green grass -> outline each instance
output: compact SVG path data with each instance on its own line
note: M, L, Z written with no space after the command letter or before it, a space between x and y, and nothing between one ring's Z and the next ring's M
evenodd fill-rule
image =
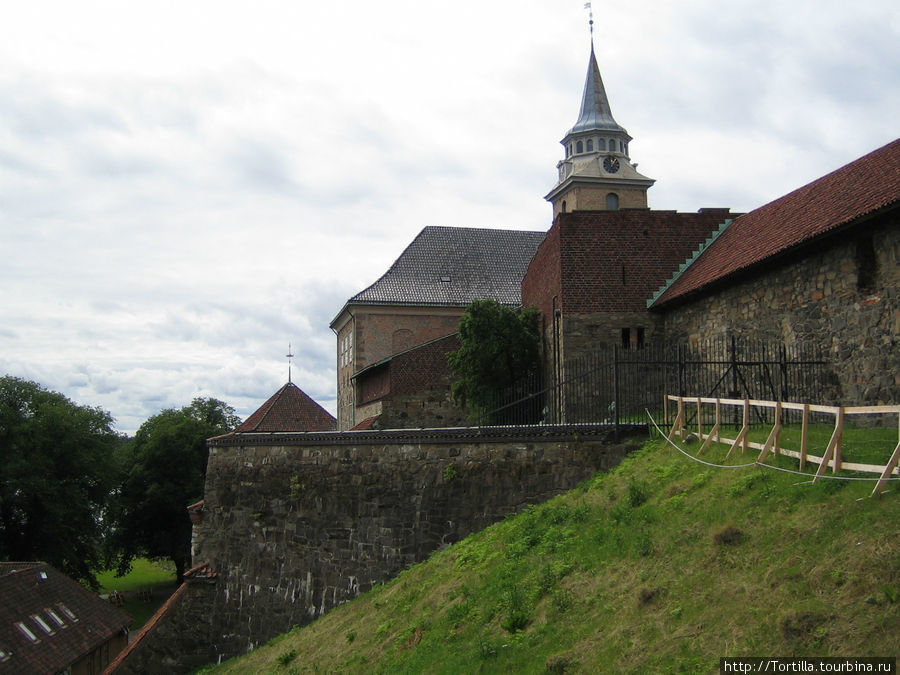
M97 574L101 595L116 591L123 594L126 599L122 608L134 619L129 629L134 632L145 623L175 590L176 575L173 563L165 561L156 561L140 558L133 561L132 570L124 577L116 577L113 570L101 572ZM146 602L139 597L139 591L150 591L152 601Z
M898 655L900 627L900 492L896 487L877 498L867 498L873 483L824 481L812 485L790 474L759 468L715 469L693 462L660 440L649 442L609 474L599 474L577 489L479 532L305 627L281 636L250 654L217 667L214 672L259 673L470 673L616 672L631 673L718 672L718 657L746 655L840 656L855 655ZM707 450L704 459L721 463L727 447ZM786 468L796 468L796 460L781 457L769 460Z

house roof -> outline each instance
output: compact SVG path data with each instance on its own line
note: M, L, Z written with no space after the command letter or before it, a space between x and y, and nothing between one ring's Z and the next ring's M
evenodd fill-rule
M0 569L0 673L48 672L53 673L62 671L125 629L131 621L128 614L106 602L68 577L43 562L24 562L20 563L2 563Z
M700 292L714 284L736 276L757 266L791 254L806 244L854 224L888 207L895 206L900 198L900 138L770 203L739 217L718 235L650 304L653 309Z
M335 429L335 418L294 384L289 382L281 388L234 430L233 434L269 432L323 431L331 431Z
M422 230L381 278L348 300L347 304L367 304L462 307L477 299L493 299L503 304L516 306L521 302L520 282L537 247L545 236L545 232L529 231L429 226Z

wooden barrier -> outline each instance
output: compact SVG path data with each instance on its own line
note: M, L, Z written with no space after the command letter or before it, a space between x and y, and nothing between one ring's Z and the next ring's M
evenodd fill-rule
M819 465L812 482L818 481L830 465L834 474L842 469L846 470L881 474L872 494L876 494L882 490L891 474L900 475L900 405L856 406L832 406L790 402L694 397L684 397L668 395L665 402L673 401L678 405L675 420L667 439L672 440L679 433L683 439L685 432L685 405L696 405L697 435L703 442L697 454L701 454L712 441L731 444L726 459L739 447L743 453L750 448L761 450L756 462L762 463L769 453L797 458L803 471L808 461ZM845 418L849 415L862 415L867 414L896 414L898 418L898 443L886 465L878 465L844 462L841 455ZM811 412L830 414L835 418L834 429L822 456L809 454L809 421ZM774 424L764 444L750 442L748 437L751 407L774 408ZM801 438L799 451L782 448L779 443L782 424L782 413L786 410L801 411ZM721 437L722 406L729 407L740 407L742 411L742 425L736 437L732 439ZM704 433L702 423L703 405L715 405L714 424L709 433Z

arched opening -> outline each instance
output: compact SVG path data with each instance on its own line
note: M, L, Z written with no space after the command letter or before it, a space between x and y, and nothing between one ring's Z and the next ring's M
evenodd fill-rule
M586 142L586 148L587 152L593 152L593 139L588 139Z
M606 210L613 211L619 210L619 198L617 194L613 193L608 193L606 196Z
M576 142L576 154L580 154L583 153L583 142L579 140L579 141Z

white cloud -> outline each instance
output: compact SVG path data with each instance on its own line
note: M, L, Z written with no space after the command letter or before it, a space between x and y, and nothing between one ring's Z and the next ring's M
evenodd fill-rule
M334 337L327 325L348 297L377 279L423 226L431 224L543 229L550 225L550 208L541 198L553 185L562 136L575 120L588 58L587 19L580 6L542 0L522 6L466 0L447 6L404 0L332 3L269 1L253 3L163 0L152 5L95 0L78 3L38 0L6 9L0 31L0 365L0 371L33 379L84 404L103 406L127 432L163 407L187 405L194 396L216 396L248 415L285 381L287 342L296 354L293 378L307 393L334 410ZM893 139L900 94L896 48L900 23L894 3L778 2L653 2L595 8L595 46L616 119L636 138L630 149L642 172L658 180L650 195L652 207L694 210L705 205L752 209Z

